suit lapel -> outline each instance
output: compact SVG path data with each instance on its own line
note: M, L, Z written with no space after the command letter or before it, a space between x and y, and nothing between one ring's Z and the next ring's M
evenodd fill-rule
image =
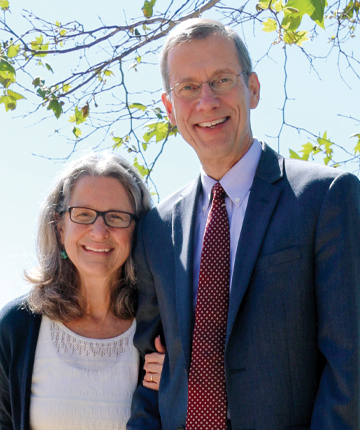
M196 216L197 201L201 188L201 184L200 177L190 188L186 189L178 203L173 206L173 237L175 269L176 306L180 336L188 370L190 367L191 347L194 321L194 317L192 301L193 293L193 260L194 238L194 232Z
M281 186L274 183L283 177L283 158L273 151L264 143L262 153L252 186L238 245L234 267L230 298L228 320L226 342L227 345L241 302L249 284L253 269L260 251L264 236L282 190Z

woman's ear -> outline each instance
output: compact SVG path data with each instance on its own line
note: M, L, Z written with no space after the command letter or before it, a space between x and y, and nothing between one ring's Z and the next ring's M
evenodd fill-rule
M55 226L58 237L61 244L64 245L64 225L63 218L57 213L56 212L54 219L55 217Z

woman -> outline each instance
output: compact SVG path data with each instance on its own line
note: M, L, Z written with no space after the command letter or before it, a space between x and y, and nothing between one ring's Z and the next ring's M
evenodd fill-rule
M30 293L6 306L0 314L0 430L29 429L33 430L82 429L125 429L129 417L132 394L138 382L139 356L132 342L135 328L136 294L134 264L131 255L136 221L151 208L150 196L135 169L120 157L113 154L102 156L91 154L71 164L65 171L45 202L40 212L37 250L39 261L38 268L25 276L32 285ZM160 378L161 358L155 354L147 365L146 385L156 389Z

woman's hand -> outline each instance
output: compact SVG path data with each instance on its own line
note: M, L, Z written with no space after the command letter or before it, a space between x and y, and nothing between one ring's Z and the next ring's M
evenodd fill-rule
M143 380L143 385L148 388L158 391L160 382L162 369L163 365L166 348L161 344L160 335L155 340L155 347L158 352L151 353L145 355L145 362L144 369L146 373Z

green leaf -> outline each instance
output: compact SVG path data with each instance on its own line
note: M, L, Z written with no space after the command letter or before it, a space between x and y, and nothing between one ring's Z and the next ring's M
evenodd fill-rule
M299 12L299 11L293 8L284 8L284 17L281 24L284 29L291 31L296 31L298 28L300 24L302 19L302 15ZM293 11L296 10L296 12Z
M41 34L39 37L35 37L35 40L30 42L32 50L37 51L48 51L49 43L43 44L43 37ZM44 57L48 54L44 53L40 53L38 52L33 55L36 57Z
M274 8L277 13L281 12L283 10L284 4L283 6L283 1L281 0L279 0L274 3Z
M85 122L88 115L88 111L86 115L84 115L84 113L82 109L80 110L77 105L75 108L75 114L70 116L69 122L74 123L74 122L78 125L79 125L84 122Z
M256 6L256 8L258 11L265 10L269 8L269 2L264 1L260 1Z
M286 31L285 35L284 36L284 41L285 43L290 45L295 44L301 47L303 42L309 40L307 36L308 32L306 31L301 31L297 32L293 31Z
M145 177L149 172L150 171L143 166L139 164L137 158L135 157L133 165L139 172L142 176L143 177Z
M326 0L289 0L286 5L287 10L291 11L293 9L297 10L300 18L300 23L304 14L309 15L312 20L321 27L324 28L324 8L327 3ZM289 12L284 11L284 15Z
M290 158L297 159L301 159L301 157L294 151L290 149L289 150L290 154Z
M143 142L142 145L144 151L148 150L147 149L147 145L148 147L147 143Z
M0 60L0 83L6 88L12 83L16 82L16 73L14 68L10 63L5 60Z
M0 104L4 104L4 106L7 113L10 110L14 110L16 107L16 100L15 100L10 96L5 95L1 97L0 98Z
M67 84L63 84L62 89L63 92L66 93L71 89L71 85Z
M162 110L158 107L152 109L153 111L159 119L163 119L163 114Z
M137 56L136 59L137 62L140 63L141 63L141 56Z
M34 81L33 79L32 83L35 88L44 85L45 81L41 79L41 77L37 76L39 77L34 78Z
M114 73L110 70L105 70L104 73L104 75L109 77L114 76Z
M13 58L17 56L19 52L20 48L20 44L16 45L12 45L8 48L7 55L8 58Z
M63 111L61 105L57 99L53 99L55 100L50 100L47 106L47 110L52 110L54 113L57 119L59 118Z
M138 103L134 103L130 105L129 104L129 109L137 109L142 111L146 111L147 107L145 105Z
M357 152L359 152L360 154L360 137L359 139L356 146L354 148L354 152L356 156Z
M327 156L324 158L324 161L325 165L328 165L331 160L331 157Z
M60 33L60 36L64 37L66 34L67 33L65 29L61 29L63 30L60 30L59 35Z
M124 140L122 138L118 137L114 137L112 138L115 143L113 146L113 149L117 149L117 148L121 147L122 143L123 145Z
M45 67L46 65L47 70L52 71L50 72L54 73L52 68L49 63L45 62Z
M61 26L60 22L56 21L55 24L58 28L59 27Z
M9 89L7 90L7 94L15 100L17 101L18 100L25 99L25 97L24 96Z
M0 0L0 8L4 11L9 9L9 1L7 0Z
M263 24L263 28L262 30L266 32L270 33L276 30L277 28L277 24L275 20L270 18L268 18Z
M155 123L146 125L146 126L149 130L144 134L143 138L146 143L150 143L149 142L153 137L155 137L157 143L162 140L166 138L168 134L169 126L168 127L169 122L162 121Z
M310 1L314 8L314 11L310 16L311 19L322 28L325 29L324 20L324 13L325 7L327 3L326 0L310 0Z
M144 4L142 8L143 13L146 18L151 18L153 14L153 8L156 2L156 0L150 0L152 1L145 0Z
M77 140L80 137L82 133L80 129L76 127L74 127L72 131L76 138Z

